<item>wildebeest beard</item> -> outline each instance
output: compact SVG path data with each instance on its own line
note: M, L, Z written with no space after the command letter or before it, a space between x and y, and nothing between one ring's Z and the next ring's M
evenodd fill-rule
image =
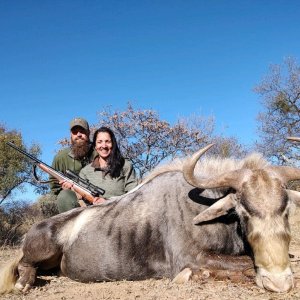
M72 151L73 154L75 159L81 159L85 157L88 153L90 149L90 145L88 141L84 141L82 140L80 141L72 141L71 147Z

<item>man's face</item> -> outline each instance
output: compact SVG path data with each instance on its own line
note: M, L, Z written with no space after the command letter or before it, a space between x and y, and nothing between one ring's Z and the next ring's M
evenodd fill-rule
M84 144L88 142L89 142L89 132L87 131L83 128L79 126L74 126L71 130L71 141L73 145L75 144L79 145Z

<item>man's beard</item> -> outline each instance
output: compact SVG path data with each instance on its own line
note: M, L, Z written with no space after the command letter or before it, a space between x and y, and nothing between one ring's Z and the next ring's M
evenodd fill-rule
M89 141L78 139L80 140L72 140L71 148L75 159L81 159L85 157L88 153L90 149L90 146Z

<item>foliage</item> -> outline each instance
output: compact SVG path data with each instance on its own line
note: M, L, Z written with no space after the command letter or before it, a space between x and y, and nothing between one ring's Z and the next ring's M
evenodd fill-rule
M20 244L23 236L35 222L42 220L43 216L40 210L37 205L31 205L27 203L20 201L12 201L3 206L0 209L0 242L1 246Z
M294 58L288 58L280 65L271 65L267 74L260 84L255 87L255 91L261 96L263 105L265 110L258 115L260 141L257 145L258 149L274 162L280 164L287 163L295 165L299 160L299 144L291 143L286 140L286 136L299 136L300 128L300 68Z
M58 210L56 202L56 195L55 195L51 193L40 196L37 200L37 205L39 208L42 214L45 218L48 218L53 216L59 213Z
M56 203L56 196L51 194L47 194L39 197L37 201L33 205L27 202L21 201L14 201L14 200L7 202L2 206L0 208L0 246L15 245L21 242L24 235L31 227L33 224L46 218L48 218L58 214Z
M91 126L91 135L98 127L105 126L111 128L115 134L122 153L126 158L130 159L141 180L146 174L162 162L183 156L189 155L210 143L217 144L209 152L210 155L217 155L223 157L233 156L234 157L241 157L245 155L247 151L234 137L226 137L214 134L215 128L215 122L213 117L206 117L199 115L180 119L173 125L166 121L161 120L157 112L150 109L146 110L136 109L129 103L124 111L112 111L111 107L107 107L98 113L99 118L98 123ZM69 146L69 140L65 138L59 141L62 147Z
M210 141L216 145L213 148L209 150L211 155L215 155L220 157L223 158L232 157L239 158L243 158L248 152L245 147L241 144L239 142L237 138L233 137L214 136Z
M237 143L236 139L232 138L226 138L213 135L214 131L214 117L192 116L187 119L180 119L173 125L161 119L156 111L152 110L147 110L135 109L129 102L125 111L112 111L110 106L98 113L99 117L98 124L92 126L92 132L97 128L103 126L110 127L114 132L119 143L120 148L123 155L131 160L136 171L141 179L147 173L163 161L172 159L178 157L188 155L211 142L215 142L217 146L213 148L214 154L225 156L234 154L237 156L244 152L242 146Z
M21 133L14 130L8 130L5 126L0 124L0 205L11 195L13 190L18 189L22 191L24 190L24 184L28 183L34 186L37 192L43 192L46 188L41 186L34 181L31 176L32 163L24 156L20 153L14 150L5 143L11 141L15 143L15 145L28 152L34 156L38 156L40 153L40 147L34 143L28 150L23 143Z

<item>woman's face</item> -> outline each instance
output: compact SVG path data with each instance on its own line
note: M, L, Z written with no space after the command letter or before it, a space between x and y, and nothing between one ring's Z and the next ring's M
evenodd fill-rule
M96 139L95 148L101 158L106 159L110 156L112 149L112 141L109 133L105 132L99 132L97 135Z

